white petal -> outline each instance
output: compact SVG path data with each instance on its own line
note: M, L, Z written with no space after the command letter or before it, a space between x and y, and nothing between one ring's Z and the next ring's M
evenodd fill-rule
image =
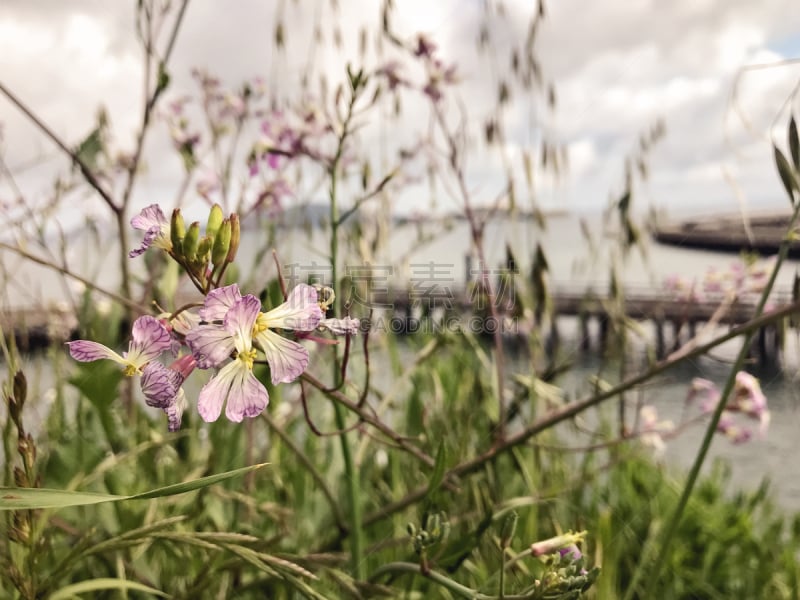
M284 303L261 315L260 322L272 329L278 328L305 331L310 331L316 328L323 316L317 301L317 290L306 284L298 284L291 292Z
M283 337L269 330L265 330L257 335L256 341L265 354L271 373L271 380L273 384L292 382L305 371L309 361L309 353L303 346L296 342Z

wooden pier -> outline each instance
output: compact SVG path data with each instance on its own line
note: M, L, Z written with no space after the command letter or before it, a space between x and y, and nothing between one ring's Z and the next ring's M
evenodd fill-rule
M724 294L706 295L701 299L689 299L675 295L662 289L645 286L626 286L620 299L615 300L584 285L564 285L555 287L550 296L550 318L546 323L549 345L556 345L560 338L556 321L561 317L573 317L579 320L581 347L588 350L593 346L602 350L610 343L612 315L624 313L628 319L653 325L656 355L662 357L694 336L699 327L715 319L720 326L732 327L746 323L753 318L759 295L753 294L741 297L720 312L720 308L726 300ZM449 315L477 315L485 319L491 318L485 299L472 288L447 288L445 293L419 295L419 291L412 288L391 288L373 292L370 296L370 305L388 315L397 326L393 329L397 333L412 333L419 328L418 322L425 319L444 319ZM779 323L760 328L752 352L760 361L777 360L783 343L783 326ZM519 308L511 297L507 294L497 299L495 312L500 320L519 317ZM770 297L768 306L775 309L785 307L792 302L790 290L776 290ZM541 311L533 310L536 322L541 322ZM591 321L597 325L590 327Z
M410 335L420 330L420 323L435 324L447 320L459 324L472 323L479 333L488 333L510 321L521 326L507 329L513 335L529 335L533 328L546 329L549 346L555 347L560 339L557 322L562 317L578 318L581 348L604 350L611 341L614 316L624 314L627 318L653 325L656 354L661 357L693 336L698 327L717 318L721 327L741 325L753 317L758 297L754 294L738 299L720 315L719 310L725 299L723 295L705 295L702 300L682 298L662 289L645 286L627 286L620 299L615 300L600 292L606 285L556 285L549 296L548 310L538 307L523 313L513 288L498 286L499 296L495 301L495 311L491 310L486 297L474 283L467 286L442 286L421 290L412 286L353 291L342 298L352 304L354 314L364 314L364 309L375 308L376 318L384 319L383 331ZM30 350L69 340L77 335L78 324L75 315L64 309L25 309L0 313L0 325L5 336L13 332L21 350ZM761 360L771 360L778 357L782 344L782 323L763 327L758 333L753 353ZM770 298L770 306L780 308L791 303L791 291L777 289ZM492 321L492 311L497 315L499 323Z

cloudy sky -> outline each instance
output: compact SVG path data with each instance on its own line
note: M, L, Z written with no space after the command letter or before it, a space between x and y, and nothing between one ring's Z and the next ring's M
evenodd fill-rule
M753 211L787 206L772 161L770 135L783 142L788 114L785 104L800 76L800 64L745 70L748 65L776 64L800 55L800 12L790 0L677 0L669 3L652 0L562 0L547 2L547 15L537 41L537 53L547 78L554 83L558 102L554 112L539 111L527 97L514 97L519 117L512 117L508 151L514 161L540 130L568 148L570 173L556 182L544 177L537 196L544 205L575 210L600 209L620 190L625 158L636 148L638 136L662 118L668 133L649 156L650 179L637 188L639 206L664 208L674 214L684 211L736 211L743 202ZM0 80L70 144L78 143L91 129L96 108L102 103L110 113L116 148L129 148L140 117L142 60L134 29L134 2L95 0L4 0L0 15ZM241 0L226 3L192 0L171 61L172 83L166 99L196 90L189 74L192 67L206 68L232 87L257 75L288 98L297 89L301 72L312 63L338 80L348 60L358 61L357 42L360 27L377 30L381 13L379 0L340 0L335 11L328 0ZM486 2L476 0L403 0L395 2L394 28L405 40L422 31L435 40L445 61L457 63L461 82L458 93L478 124L496 94L496 84L475 52L477 31ZM15 173L24 194L40 199L47 195L49 176L66 168L51 145L10 102L0 96L4 159ZM165 126L158 126L149 139L145 156L147 169L135 194L136 207L156 200L169 205L180 183L181 164L171 149ZM505 18L492 26L493 42L501 55L505 40L524 37L530 0L505 1ZM496 198L500 162L489 160L471 162L470 181L478 201ZM280 18L286 23L286 49L277 53L274 44L275 23ZM398 208L401 212L426 207L427 199L411 197ZM309 41L317 25L326 44L315 49ZM341 51L331 45L337 27L344 42ZM374 139L391 137L394 125L387 124ZM12 193L6 184L0 193Z

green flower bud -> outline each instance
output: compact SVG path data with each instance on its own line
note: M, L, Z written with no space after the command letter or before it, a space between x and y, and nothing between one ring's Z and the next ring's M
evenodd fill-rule
M212 207L209 214L206 230L206 234L212 241L215 237L224 219L224 217L221 206L215 203Z
M182 242L186 233L186 229L184 220L179 209L174 209L172 214L170 228L170 235L174 253L178 255L181 255Z
M232 232L232 227L229 219L224 219L214 239L212 249L212 262L215 268L219 268L224 262L227 256L230 247Z
M187 260L191 261L195 259L199 245L200 229L199 222L195 221L189 227L183 240L183 255Z
M211 255L211 251L213 246L213 237L205 236L201 238L199 243L196 257L198 262L204 265L207 263Z
M226 262L230 263L234 262L240 242L240 224L238 216L235 212L230 215L231 231L231 236L230 245L227 256Z

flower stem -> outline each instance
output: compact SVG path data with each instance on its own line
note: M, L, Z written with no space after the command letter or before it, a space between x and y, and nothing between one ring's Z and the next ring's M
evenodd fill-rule
M339 437L344 465L346 482L346 491L349 505L351 569L353 578L357 580L364 580L366 576L365 564L363 560L364 542L362 523L363 518L360 489L360 475L355 466L352 451L346 431L346 409L339 403L334 403L336 428L342 431ZM346 116L342 123L335 155L331 161L329 169L330 184L329 193L331 238L330 243L331 277L334 289L338 288L338 239L340 222L337 201L338 172L357 97L357 90L353 89ZM339 385L340 372L337 346L333 346L333 375L334 387ZM338 315L341 293L335 301L334 308Z

